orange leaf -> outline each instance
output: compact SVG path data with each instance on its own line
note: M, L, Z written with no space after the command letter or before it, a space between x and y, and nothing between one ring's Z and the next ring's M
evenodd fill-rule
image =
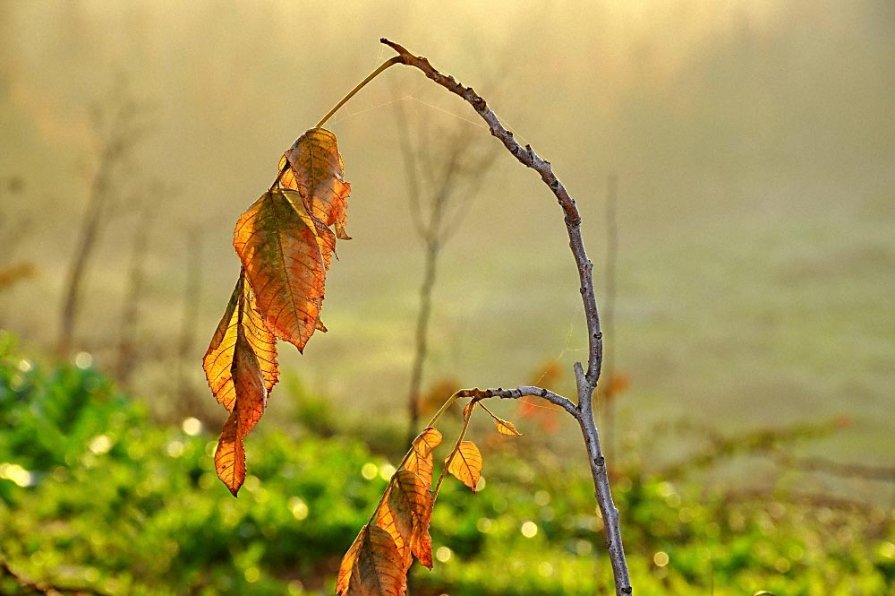
M342 560L337 581L336 592L339 596L401 596L406 592L405 576L400 555L391 536L384 530L377 526L365 525Z
M238 220L234 234L234 246L244 266L246 278L254 291L259 309L267 326L276 336L292 343L301 351L317 327L323 299L326 268L329 255L322 251L318 229L305 210L295 191L285 191L277 189L263 194Z
M215 465L218 475L235 497L244 481L246 471L244 447L244 439L261 418L265 407L267 394L258 361L244 336L238 329L235 350L235 357L232 370L235 393L234 407L224 427L215 456Z
M433 506L433 499L424 480L410 470L400 469L392 477L384 499L376 515L377 525L388 532L392 537L404 563L404 574L409 567L411 562L410 556L411 552L425 566L432 568L432 545L428 530Z
M515 425L511 422L493 415L492 416L496 425L497 432L503 435L512 436L521 436L522 434L516 429Z
M235 497L239 489L245 480L246 468L244 446L242 438L238 436L238 414L232 411L224 426L215 454L215 466L217 474Z
M387 500L387 504L394 517L396 529L409 545L412 553L420 562L428 568L432 568L432 545L428 530L432 512L433 503L432 496L424 480L414 472L402 469L397 471L394 476Z
M290 168L280 180L282 186L299 192L309 213L328 226L335 226L337 236L341 239L350 239L344 228L347 214L347 202L350 192L350 184L343 179L344 165L338 150L336 136L331 132L322 128L314 128L305 132L284 155L280 163L280 170L285 164L284 160L288 160Z
M241 275L234 292L235 304L233 298L217 330L205 359L205 367L213 393L217 388L216 397L231 412L221 435L215 457L215 466L219 477L235 497L245 478L246 468L243 441L260 419L266 406L268 390L276 381L276 363L265 360L263 365L256 354L255 347L275 353L273 340L251 305L251 296Z
M398 529L395 512L389 507L388 502L389 497L392 487L390 483L385 492L382 503L376 511L374 516L375 524L379 527L388 532L394 542L402 563L402 573L406 574L412 563L412 556L409 541Z
M448 458L446 462L447 469L449 473L458 479L475 492L480 478L483 467L483 460L480 451L472 441L465 440L460 442L457 448Z
M442 434L436 428L428 427L417 436L412 445L412 449L405 462L402 468L414 472L422 478L427 488L431 488L433 473L433 464L432 451L442 442Z
M236 394L231 371L235 356L240 297L243 296L242 323L243 334L258 359L266 391L269 392L277 382L278 378L277 356L275 338L265 326L255 303L254 295L249 285L244 283L244 275L242 272L223 316L216 330L203 360L203 366L209 386L217 400L229 411L233 410Z

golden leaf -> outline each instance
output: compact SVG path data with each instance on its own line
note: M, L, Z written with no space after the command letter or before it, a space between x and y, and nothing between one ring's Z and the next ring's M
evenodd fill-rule
M322 251L317 228L300 201L290 200L298 193L276 189L263 194L238 220L234 234L234 247L243 264L246 277L255 294L258 307L268 328L277 336L294 344L301 352L317 327L324 294L327 254Z
M243 439L238 436L238 416L235 411L230 414L225 424L215 452L215 468L218 476L235 497L244 480L246 473L246 465Z
M500 434L510 436L521 436L521 433L518 431L513 423L497 416L487 407L483 403L482 407L491 417L495 423L497 431Z
M523 434L518 431L513 423L504 419L494 416L493 416L496 426L497 432L503 435L512 436L520 436Z
M412 562L412 555L409 542L398 529L398 527L395 514L389 506L388 502L392 486L390 483L385 492L382 502L376 511L373 518L377 526L388 532L394 542L402 563L402 571L405 575Z
M336 234L340 239L350 239L344 228L347 214L347 202L350 192L350 184L343 179L344 165L338 150L336 136L331 132L322 128L314 128L305 132L284 155L280 163L281 170L288 161L290 167L280 180L282 186L299 192L309 213L327 226L335 226Z
M225 313L215 332L203 362L209 385L217 399L230 413L221 435L215 457L215 466L219 477L235 496L244 480L246 471L243 440L260 420L266 407L269 391L277 381L276 347L273 335L268 331L254 305L254 298L242 272Z
M403 574L407 572L412 562L411 554L426 566L432 568L432 545L428 530L432 512L433 499L424 480L414 472L401 468L392 477L383 499L375 515L376 525L388 532L394 541L403 563Z
M447 471L475 492L480 478L483 467L483 460L480 451L472 441L465 440L460 442L456 450L452 452L446 460Z
M258 360L264 381L265 389L269 393L278 380L277 354L274 336L266 327L257 309L254 294L244 280L244 275L241 271L239 279L223 316L214 334L203 360L203 366L208 384L217 400L229 411L233 410L236 394L231 372L235 356L237 329L240 319L239 312L240 296L242 296L243 304L241 323L244 336Z
M244 439L261 418L266 405L267 393L258 361L241 330L241 326L237 326L237 335L234 351L235 355L231 372L235 390L234 406L222 432L215 456L215 466L219 477L235 497L244 481L246 472L244 446Z
M427 488L431 488L433 473L433 464L432 451L442 442L442 434L436 429L431 427L427 427L414 439L411 450L402 468L409 470L414 472L422 478Z
M336 592L338 596L401 596L406 592L405 576L400 555L391 536L384 530L377 526L365 525L342 560L337 581Z
M428 530L432 512L433 503L432 496L424 480L413 471L402 469L394 474L386 501L387 505L393 516L396 530L415 557L428 568L432 568L432 545Z

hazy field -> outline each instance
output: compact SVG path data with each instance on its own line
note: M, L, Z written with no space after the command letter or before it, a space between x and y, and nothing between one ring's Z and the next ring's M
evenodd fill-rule
M188 235L202 234L202 301L194 356L196 389L202 386L198 363L239 271L229 242L236 217L271 183L279 153L390 53L376 42L382 35L398 40L479 91L517 134L553 163L582 209L586 241L603 288L605 180L612 171L620 176L618 289L615 343L617 367L633 380L620 405L622 430L641 429L660 419L688 417L729 430L848 415L852 424L822 445L836 459L895 465L890 446L895 406L895 10L882 0L861 2L704 2L497 3L486 16L472 3L448 6L432 3L409 15L400 3L335 9L326 4L113 3L0 2L0 181L21 177L22 193L3 191L0 233L29 225L25 239L0 254L0 265L32 260L38 275L0 294L0 325L19 333L28 347L50 351L57 330L61 291L97 150L87 106L104 98L118 76L126 77L132 94L146 103L147 135L127 169L119 204L105 230L86 284L87 306L78 330L82 345L107 364L120 313L136 217L135 201L157 204L140 334L166 360L139 369L136 387L161 415L171 408L171 351L180 328ZM303 357L289 352L283 362L311 389L353 408L384 414L406 396L423 253L410 225L392 103L430 121L434 138L458 127L484 127L467 107L409 70L392 70L364 91L333 121L353 188L348 228L355 239L341 245L329 281L323 317L331 332L313 338ZM548 358L570 364L582 354L582 320L576 279L559 210L533 174L501 155L461 230L445 250L436 292L428 380L452 376L471 386L522 384ZM157 181L173 189L158 196L150 190Z

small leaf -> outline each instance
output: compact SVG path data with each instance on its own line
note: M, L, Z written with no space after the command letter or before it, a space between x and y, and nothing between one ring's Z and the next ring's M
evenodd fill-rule
M488 408L482 404L482 408L491 416L495 423L497 431L500 434L510 436L522 436L513 423L497 416Z
M436 428L428 427L413 441L411 452L408 456L402 468L409 470L414 472L422 478L427 488L431 488L433 473L433 461L432 452L442 441L442 434Z
M343 179L344 165L338 150L336 136L331 132L322 128L314 128L305 132L284 155L279 166L281 170L287 160L291 168L282 177L280 183L285 188L298 191L304 201L308 212L327 226L335 226L337 236L341 239L350 239L344 228L347 214L347 202L350 192L350 184Z
M522 436L522 434L518 431L513 423L504 419L494 416L494 420L496 425L497 432L503 435L512 436Z
M402 596L406 589L406 580L400 555L391 536L384 530L376 526L365 525L342 560L337 581L336 592L338 596Z
M446 460L447 471L475 492L480 479L483 466L483 460L480 451L472 441L465 440L460 442L457 448Z
M238 220L234 234L234 247L243 264L246 277L256 296L257 304L267 326L276 336L292 343L301 351L317 327L324 294L324 286L330 246L334 249L334 240L321 242L316 227L300 201L292 201L287 193L298 196L294 191L273 190L262 195Z

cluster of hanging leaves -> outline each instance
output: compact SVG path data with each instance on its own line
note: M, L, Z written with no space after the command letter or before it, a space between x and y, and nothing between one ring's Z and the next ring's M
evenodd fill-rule
M432 567L432 545L429 528L433 507L441 481L432 489L434 465L432 452L442 443L442 433L433 427L427 427L413 442L401 464L391 478L377 507L367 524L362 528L341 562L335 592L340 596L369 595L400 596L406 593L406 577L414 559L428 568ZM464 438L470 417L479 401L474 399L464 409L464 425L456 444L444 462L444 470L475 492L482 476L483 458L476 444ZM513 423L498 417L482 405L483 409L493 418L498 432L510 436L520 436Z
M237 221L233 243L242 265L236 286L203 360L203 367L213 395L230 413L222 432L215 455L215 465L218 476L235 496L246 478L244 439L262 417L270 393L278 379L276 338L290 342L301 352L315 331L327 331L320 318L325 289L325 277L334 254L337 239L349 239L345 226L350 185L343 179L343 164L334 134L322 128L314 128L303 134L281 158L278 177L274 185L249 207Z

